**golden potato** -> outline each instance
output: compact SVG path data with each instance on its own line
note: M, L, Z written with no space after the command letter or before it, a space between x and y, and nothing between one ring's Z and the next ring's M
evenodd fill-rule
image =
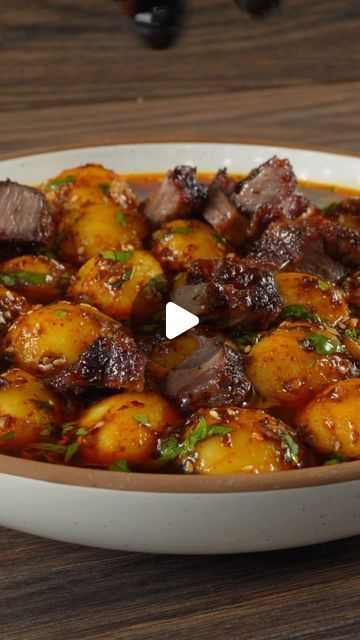
M164 434L169 425L175 426L181 421L181 416L164 398L154 393L122 393L105 399L87 409L79 419L78 424L80 429L88 430L89 434L80 438L79 454L83 463L100 466L113 465L122 461L129 464L142 465L150 464L155 455L159 437Z
M226 241L209 225L200 221L199 220L176 220L166 223L157 231L153 235L153 253L165 270L176 271L189 268L194 260L201 259L209 259L222 258L226 253Z
M222 474L246 474L263 473L296 468L303 465L303 450L295 433L282 422L260 410L231 407L224 407L215 409L202 410L190 417L183 439L179 447L180 451L178 461L187 473L193 473L217 475ZM162 442L162 452L170 451L174 436L167 439Z
M115 203L109 202L90 204L83 207L81 211L75 209L63 216L58 228L58 248L59 254L63 260L76 264L83 264L89 259L96 256L104 250L110 250L114 251L138 249L142 247L142 240L147 236L147 224L141 214L136 211L127 213L121 210Z
M78 305L67 302L58 302L45 307L35 307L15 322L8 332L4 340L4 351L8 358L25 370L40 376L53 376L70 364L74 363L90 344L106 331L110 332L115 323L90 306L82 304Z
M329 383L338 381L350 375L352 371L352 365L348 356L342 352L343 348L336 334L321 326L306 322L282 323L279 328L266 335L256 344L252 348L245 361L247 373L257 393L270 405L300 406L322 391Z
M65 214L74 210L81 211L84 206L93 203L99 204L113 201L117 206L127 210L136 208L136 199L128 184L117 174L99 164L90 164L65 170L41 186L52 206L55 219L59 221Z
M59 399L46 388L43 383L24 371L13 368L0 376L0 453L18 453L29 444L37 442L44 430L48 436L49 426L62 424L64 417L63 411Z
M8 287L22 294L30 301L34 303L49 303L59 298L63 297L65 291L70 277L69 273L64 266L55 260L44 256L38 256L26 255L8 260L0 265L0 281Z
M299 432L309 444L313 448L318 452L324 454L335 454L335 456L345 456L349 458L360 458L360 378L339 382L330 386L313 400L298 414L296 422Z
M114 318L119 320L129 318L134 300L141 289L147 284L150 279L155 278L163 273L159 264L149 251L138 251L130 252L119 252L105 251L102 256L90 259L79 271L76 280L69 290L70 296L75 300L92 304Z
M7 289L7 288L0 284L0 334L3 334L19 316L25 313L29 310L30 306L26 299L18 294Z
M328 283L318 277L319 276L299 273L281 272L275 275L276 283L283 303L284 313L294 311L294 313L301 312L303 308L313 314L316 314L325 323L334 325L338 322L348 317L349 311L345 298L344 292L333 284Z

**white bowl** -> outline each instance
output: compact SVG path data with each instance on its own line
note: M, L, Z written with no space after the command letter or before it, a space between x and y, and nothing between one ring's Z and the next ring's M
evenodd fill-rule
M69 542L115 549L167 553L234 553L285 548L312 544L360 534L360 461L331 466L252 476L220 476L216 477L119 473L67 467L24 460L0 455L0 524L18 530ZM187 163L197 165L202 172L213 172L224 165L233 173L244 173L275 154L291 159L299 179L360 189L360 158L335 154L269 146L216 143L158 143L152 144L117 145L58 151L0 161L0 180L8 178L33 185L67 168L90 162L102 163L123 174L132 173L161 172L178 164Z

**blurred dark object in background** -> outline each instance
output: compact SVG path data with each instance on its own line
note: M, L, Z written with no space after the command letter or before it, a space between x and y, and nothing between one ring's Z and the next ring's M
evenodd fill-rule
M186 12L188 0L121 0L125 11L134 21L136 31L149 47L160 49L165 48L171 44L178 34L182 26ZM280 0L235 0L236 5L250 14L256 16L262 16L272 9L276 8L280 5Z

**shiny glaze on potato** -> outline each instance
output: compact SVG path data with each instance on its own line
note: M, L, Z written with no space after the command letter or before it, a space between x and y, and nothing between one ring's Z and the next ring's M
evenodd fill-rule
M220 236L214 230L211 226L198 220L178 219L164 224L160 229L153 234L153 238L152 249L155 256L165 270L174 271L179 271L190 267L193 261L199 259L222 258L226 252L226 241Z
M54 259L44 256L36 256L28 255L10 259L0 265L0 281L4 282L9 288L23 295L28 300L34 304L40 303L47 304L63 297L65 292L70 278L70 274L66 267Z
M260 410L250 409L243 409L236 407L223 407L214 409L199 411L190 418L180 446L180 453L177 462L182 465L186 473L193 473L217 475L222 474L240 473L247 474L266 473L300 467L303 463L304 453L295 433L282 422Z
M298 415L296 419L297 428L300 435L318 452L340 460L345 458L360 459L360 378L342 381L332 385L327 388L307 405Z
M93 405L80 416L78 428L87 430L88 434L82 436L79 452L82 463L102 466L114 464L125 461L131 465L149 465L152 458L155 458L159 438L164 435L169 426L176 427L181 420L181 414L159 395L154 393L123 393L103 400Z
M257 393L270 405L281 405L297 407L308 401L323 390L330 382L335 382L351 375L352 369L351 361L347 354L343 352L340 340L334 333L317 324L305 322L285 322L278 328L267 334L252 347L246 359L246 369L249 377Z
M115 319L119 320L129 318L131 314L133 304L137 295L151 279L162 276L163 270L157 261L149 251L137 250L139 251L119 252L105 251L100 257L91 259L81 267L74 282L69 289L70 296L75 300L93 305Z
M60 425L65 421L66 416L59 398L48 390L44 384L27 372L15 368L7 371L0 376L0 453L20 453L23 448L38 441L41 435L46 436L51 435L51 425Z

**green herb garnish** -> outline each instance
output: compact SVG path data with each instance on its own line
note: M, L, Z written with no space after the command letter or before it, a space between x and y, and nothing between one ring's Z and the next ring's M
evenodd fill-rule
M326 214L332 214L336 210L339 205L339 203L337 202L333 202L323 208L323 213Z
M111 260L115 262L121 262L126 263L133 257L134 253L133 251L118 251L106 250L101 253L102 257L108 260Z
M171 227L169 230L170 233L174 234L178 234L187 235L191 233L192 232L192 228L190 227Z
M76 423L72 422L68 423L65 423L62 427L62 434L64 435L68 433L74 429L76 425Z
M125 460L118 460L113 464L109 465L108 469L111 471L120 472L129 472L130 470L128 462Z
M63 319L68 315L69 311L64 309L57 309L53 311L53 314L57 317L61 319Z
M319 279L317 283L318 288L322 291L327 291L331 288L331 284L321 279Z
M40 399L34 399L33 402L39 406L41 408L49 410L54 410L54 403L49 401L45 401Z
M223 237L218 233L215 232L210 234L211 238L214 239L217 244L226 244L226 241L224 237Z
M30 448L35 449L52 452L61 453L65 453L68 447L66 445L62 445L54 443L38 443L30 445Z
M111 185L108 183L101 183L100 182L99 187L105 196L109 197L111 194Z
M213 436L224 436L230 434L233 428L220 425L208 425L206 419L202 417L199 421L198 424L189 434L184 440L181 445L181 456L187 456L194 452L196 447L197 443Z
M260 335L258 334L250 335L252 334L248 334L234 338L232 338L233 342L243 349L244 349L255 344L259 341Z
M87 436L89 434L89 430L87 428L83 428L81 427L76 431L76 435L79 436Z
M15 431L9 431L3 434L0 434L0 441L9 441L13 439L15 435Z
M328 466L345 462L347 462L351 459L349 457L339 452L335 452L337 453L332 454L332 457L324 463L324 466Z
M41 436L48 437L52 435L54 427L54 425L49 425L45 427L44 428L40 433Z
M65 458L64 459L65 463L69 462L74 456L79 448L80 444L76 442L75 442L71 444L66 448Z
M115 216L117 220L123 227L127 227L128 225L127 219L122 211L117 211L115 214Z
M133 268L129 267L131 268L126 268L124 272L117 280L113 281L108 281L108 284L112 287L116 289L120 289L124 283L130 280L132 276L133 272Z
M4 272L0 272L0 282L6 286L10 287L14 286L29 285L41 285L51 281L53 279L51 275L43 273L39 273L27 271L19 271L8 273Z
M343 352L344 348L336 338L330 338L325 335L321 334L314 334L309 335L307 339L302 342L303 347L308 350L312 351L316 351L319 355L328 355Z
M300 452L299 446L289 433L283 435L281 442L281 446L284 451L284 459L287 464L299 464L299 450Z
M313 322L320 322L320 318L317 314L310 311L305 307L301 305L290 305L285 307L282 311L280 317L281 320L295 319L298 320L309 320Z
M76 180L76 176L74 176L70 175L63 178L54 180L47 185L46 190L54 191L67 185L75 182Z
M354 339L356 340L357 338L357 330L355 329L346 329L343 333L343 334L345 338Z
M150 426L150 421L147 415L146 415L142 413L137 413L132 416L135 421L144 426Z
M161 442L160 451L161 461L165 463L172 461L178 457L180 450L180 444L175 436L170 436Z

